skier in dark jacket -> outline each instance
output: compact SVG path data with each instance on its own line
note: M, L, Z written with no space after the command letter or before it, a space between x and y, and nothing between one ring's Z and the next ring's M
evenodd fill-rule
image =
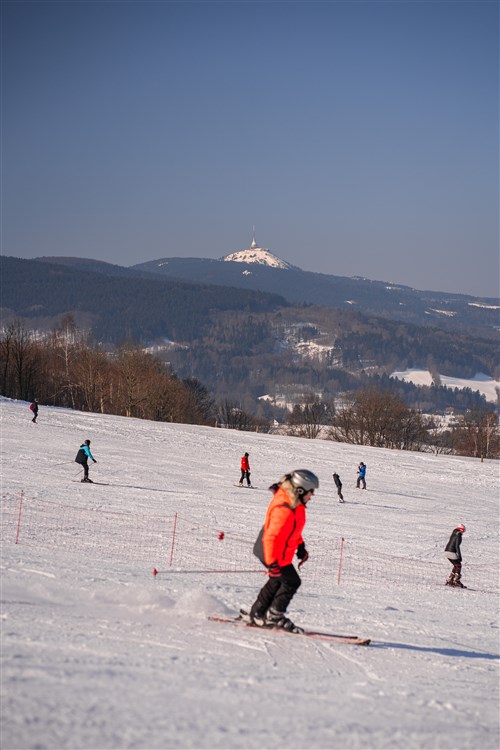
M342 483L338 474L339 473L333 473L333 477L335 484L337 488L337 493L339 498L339 502L343 503L344 501L343 495L342 492Z
M92 483L92 481L89 477L89 472L88 461L89 457L94 463L97 463L90 450L90 440L85 440L83 444L80 447L75 459L75 463L76 462L82 465L84 472L84 478L80 481L83 482Z
M37 399L34 399L30 406L30 409L33 414L32 423L36 423L37 418L38 414L38 403Z
M249 619L252 624L260 626L271 626L300 634L304 630L296 626L286 615L286 609L301 584L301 580L293 564L294 554L300 560L298 568L309 558L302 535L306 520L306 505L320 484L317 476L309 470L300 469L283 476L278 483L270 488L274 494L267 511L264 525L254 547L254 553L268 570L269 579L260 591L250 611Z
M462 539L462 535L466 530L465 525L459 524L453 531L445 548L445 555L450 561L453 567L446 585L454 586L464 588L463 584L461 582L461 571L462 557L460 548Z

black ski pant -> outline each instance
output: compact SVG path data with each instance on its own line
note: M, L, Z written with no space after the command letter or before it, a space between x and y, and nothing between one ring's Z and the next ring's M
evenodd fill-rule
M81 461L81 465L84 471L84 479L88 479L89 475L89 471L88 460L86 457L85 459Z
M239 483L240 484L242 484L244 479L246 478L247 484L249 487L251 483L250 478L250 472L247 470L241 469L241 477Z
M363 484L362 489L366 489L366 481L364 477L358 477L356 486L359 488L361 487L361 483Z
M301 579L292 563L281 568L281 575L278 577L270 577L259 593L257 598L251 609L251 615L263 617L268 609L272 607L276 611L284 613L293 597L301 584Z

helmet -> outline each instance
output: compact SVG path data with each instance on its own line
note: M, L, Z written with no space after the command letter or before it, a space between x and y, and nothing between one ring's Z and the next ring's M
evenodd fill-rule
M249 453L247 452L245 452L244 456L247 457L249 457Z
M90 445L90 439L89 441L88 439L84 441L85 446L86 445Z
M289 480L295 489L299 490L299 494L305 494L310 491L319 488L319 481L317 476L311 471L303 469L293 471L290 475L290 480Z
M462 531L460 532L465 532L466 530L466 528L464 524L458 524L455 530Z

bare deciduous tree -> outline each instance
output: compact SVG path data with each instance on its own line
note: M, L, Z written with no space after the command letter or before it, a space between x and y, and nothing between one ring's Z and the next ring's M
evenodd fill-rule
M303 405L295 405L287 420L289 435L314 439L319 436L324 426L330 423L333 413L333 406L313 397L309 397Z
M452 438L455 449L458 454L480 458L500 458L500 433L497 415L492 411L486 410L468 413L463 423L452 430Z
M426 437L425 425L420 413L407 407L397 395L384 390L370 389L363 389L348 396L344 405L337 410L328 436L333 440L355 444L409 450L419 450Z
M255 423L254 418L239 407L237 403L227 400L225 400L217 406L217 425L224 428L248 431L255 428Z

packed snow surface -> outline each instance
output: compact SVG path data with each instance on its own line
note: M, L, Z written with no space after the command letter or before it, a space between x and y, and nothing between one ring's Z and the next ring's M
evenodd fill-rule
M40 406L38 423L33 425L27 403L2 400L2 688L1 745L4 750L76 750L106 748L285 748L386 749L437 748L485 750L499 748L498 659L498 462L375 449L323 441L136 420ZM305 627L372 637L369 647L350 646L208 621L208 615L226 615L250 606L265 578L251 550L272 494L265 488L292 468L309 468L318 474L321 487L309 504L305 538L310 557L301 572L302 584L288 611L291 618ZM451 532L458 522L465 522L463 579L469 590L452 589L444 585L451 567L442 552ZM90 466L95 484L80 484L81 470L74 460L79 445L88 438L97 463ZM238 488L240 456L248 450L255 489ZM367 491L355 489L356 467L361 459L367 464ZM345 504L338 503L331 472L341 475Z

